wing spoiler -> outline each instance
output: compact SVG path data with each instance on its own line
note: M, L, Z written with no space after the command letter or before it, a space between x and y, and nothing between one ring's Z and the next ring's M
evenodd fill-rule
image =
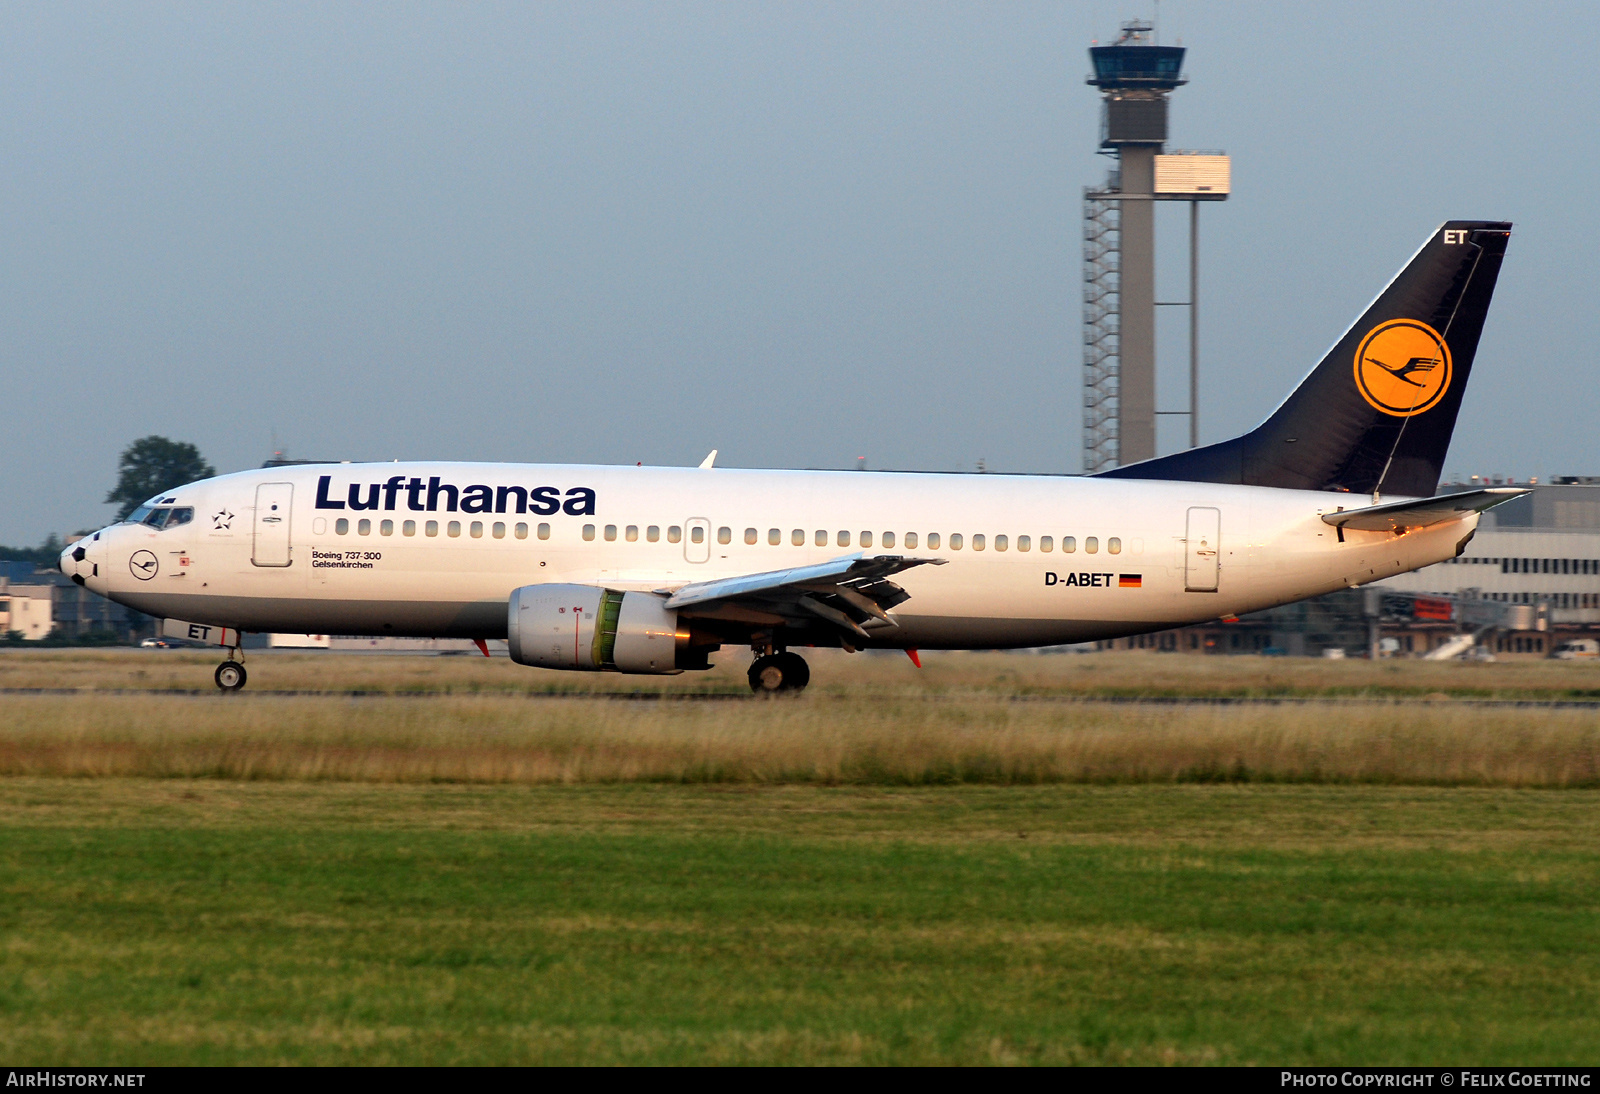
M1322 514L1322 521L1337 528L1376 531L1401 531L1434 525L1460 519L1474 512L1481 512L1531 492L1520 488L1486 488L1423 499L1404 500Z
M720 601L753 597L764 598L783 593L792 593L797 602L805 592L841 589L862 593L877 602L877 586L891 575L924 564L942 565L947 560L906 558L902 556L867 556L858 552L819 564L696 583L684 586L671 595L665 605L669 609L681 609ZM898 587L889 584L889 588L898 592Z

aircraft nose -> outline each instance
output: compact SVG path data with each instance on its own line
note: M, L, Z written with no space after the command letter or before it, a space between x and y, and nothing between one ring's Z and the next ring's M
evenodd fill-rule
M99 577L99 562L103 560L95 549L105 530L103 529L67 546L58 557L58 569L80 585L86 584L86 580L92 577Z
M82 546L74 544L64 549L59 556L57 565L59 570L79 583L83 584L83 579L79 571L80 565L86 558L86 552Z

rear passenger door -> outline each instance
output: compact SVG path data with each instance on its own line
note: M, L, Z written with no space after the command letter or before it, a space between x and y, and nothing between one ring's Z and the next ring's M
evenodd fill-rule
M1220 549L1220 510L1212 507L1192 507L1188 509L1185 548L1185 579L1187 591L1214 592L1218 590Z

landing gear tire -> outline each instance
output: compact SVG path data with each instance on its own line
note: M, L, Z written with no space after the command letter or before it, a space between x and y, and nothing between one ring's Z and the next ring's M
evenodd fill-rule
M797 693L806 687L810 678L809 667L803 658L794 653L783 652L759 657L750 666L748 677L752 691L759 695L773 695L783 693Z
M215 682L219 689L226 693L236 692L244 687L247 679L246 669L242 663L227 660L218 666L214 675Z

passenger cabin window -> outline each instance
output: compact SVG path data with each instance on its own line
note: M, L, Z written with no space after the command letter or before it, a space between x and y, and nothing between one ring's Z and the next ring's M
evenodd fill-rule
M705 528L697 525L690 529L690 539L693 544L700 544L705 542Z
M1061 546L1062 553L1072 553L1076 551L1076 538L1071 536L1062 537Z
M952 533L949 538L949 546L950 550L955 551L961 550L963 546L963 535L958 533Z
M918 534L914 532L909 532L904 536L904 541L906 549L914 549L918 547Z
M804 546L806 539L804 529L792 529L791 536L791 543L795 546Z
M519 522L515 526L514 533L517 540L525 540L528 536L529 528L526 523Z
M840 530L836 535L836 546L841 547L848 547L851 542L851 534L847 531Z
M759 536L757 528L747 528L744 533L744 541L746 545L755 545L758 541Z
M781 530L776 528L769 529L768 538L769 545L780 545L782 538Z
M604 531L604 538L606 542L614 542L617 538L618 528L614 525L606 525Z
M402 525L402 535L409 537L414 537L417 530L417 525L415 520L405 520Z
M859 536L859 545L864 548L871 548L873 545L873 533L869 531L862 531Z
M394 533L394 523L392 519L385 519L380 522L379 530L381 535L390 536Z
M639 537L639 531L638 526L628 525L625 530L624 537L627 542L637 542Z
M827 547L829 539L828 531L819 529L814 532L814 545L820 547Z
M972 538L972 548L975 552L984 550L986 545L985 536L982 534L975 534Z
M551 532L551 526L547 523L540 523L537 527L537 536L539 540L549 540Z
M458 521L450 521L447 525L447 535L450 537L459 537L461 533L461 523Z
M357 531L359 535L365 536L370 534L372 523L370 519L360 519L357 526Z
M1041 536L1039 543L1039 548L1041 552L1048 553L1052 551L1054 546L1053 536Z
M884 532L881 538L881 546L884 548L891 548L895 547L896 541L895 533L891 532Z
M938 550L941 545L941 537L939 533L929 533L927 537L927 545L930 550Z
M717 534L717 542L722 545L726 545L731 543L732 535L731 528L725 526L719 528Z
M1097 553L1099 544L1097 537L1086 537L1084 544L1085 552L1090 554Z
M1120 553L1122 545L1120 538L1116 537L1108 538L1107 545L1107 549L1109 553L1114 554Z
M996 535L994 539L994 549L997 551L1007 551L1009 544L1007 535Z
M659 541L660 535L660 530L659 526L648 526L646 530L646 538L648 542L654 543Z
M584 541L594 541L596 530L596 526L591 524L585 524L582 529L582 537Z
M667 539L669 543L676 544L681 542L682 534L680 526L669 526L667 532Z
M335 521L335 533L342 536L348 534L349 528L349 520L346 518L340 518Z
M494 539L504 539L506 532L506 524L502 522L495 522L492 526L492 534Z
M424 532L427 537L436 537L439 532L439 522L434 520L428 520L424 526Z
M470 536L473 538L481 538L483 534L484 528L483 522L477 521L473 521L470 525Z
M1028 552L1031 547L1031 538L1026 535L1019 535L1017 539L1016 549L1020 552Z

